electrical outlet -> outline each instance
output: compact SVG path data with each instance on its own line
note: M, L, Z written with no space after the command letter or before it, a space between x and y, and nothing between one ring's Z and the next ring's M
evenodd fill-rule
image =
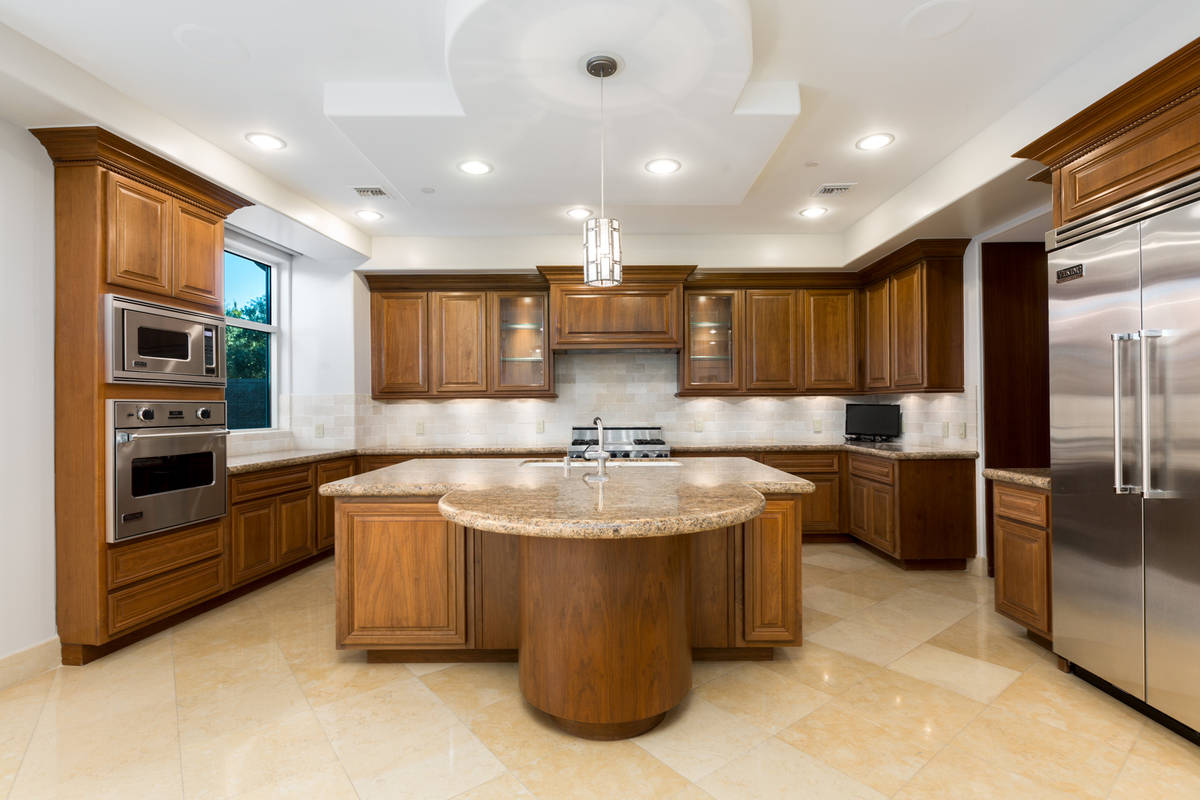
M812 429L814 433L821 433L823 430L823 421L819 418L814 418L812 424Z
M694 419L694 432L703 432L704 428L704 424L702 420L698 419Z
M965 439L967 436L967 423L963 422L958 424L958 434L959 438Z
M415 425L415 432L417 436L424 435L425 431L425 426L423 421L417 421Z
M949 438L950 434L950 426L949 422L942 422L942 438Z
M540 434L545 432L545 424L544 420L538 420L536 423L536 433Z
M325 428L323 423L317 423L314 427L314 432L315 438L324 438L325 434Z

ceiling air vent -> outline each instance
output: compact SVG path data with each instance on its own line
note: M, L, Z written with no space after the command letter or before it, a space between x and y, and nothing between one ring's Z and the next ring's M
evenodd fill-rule
M353 189L359 196L365 198L389 198L388 194L383 188L376 186L360 186Z
M841 183L827 183L819 185L813 193L813 197L831 196L842 195L849 191L852 187L856 185L856 182L843 182Z

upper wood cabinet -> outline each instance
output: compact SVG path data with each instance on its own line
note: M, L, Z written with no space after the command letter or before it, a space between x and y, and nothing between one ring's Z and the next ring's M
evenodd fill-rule
M885 278L865 287L862 294L863 318L863 357L864 389L885 389L891 387L891 325L889 280Z
M892 385L897 388L921 387L925 380L925 367L924 360L926 324L924 281L924 265L919 263L899 271L889 279L891 316L890 336L892 371Z
M112 172L105 172L106 197L107 283L138 289L157 294L169 294L171 289L171 225L172 197L139 182Z
M434 392L438 394L476 394L486 392L488 388L487 363L487 300L484 292L432 292L433 315L432 359L434 366Z
M389 286L416 286L430 282L431 275L414 279L375 275L367 280L371 285L371 335L372 391L374 398L405 397L544 397L553 396L553 362L546 325L547 294L543 291L507 290L392 290ZM435 276L453 285L455 278Z
M769 392L796 392L800 387L800 356L798 340L800 334L798 292L794 290L746 290L745 295L745 388L750 391Z
M855 390L858 384L857 322L856 318L857 292L853 289L808 289L803 292L803 344L804 388L809 391Z
M175 297L204 304L221 305L223 296L223 274L224 222L221 217L187 203L174 200L172 220L174 248L172 264L172 292Z
M703 392L738 391L741 387L742 292L737 290L720 290L708 292L693 291L685 293L685 347L681 350L680 367L680 383L683 390L693 389Z
M430 389L428 359L429 298L427 292L371 292L371 336L372 392L376 397L427 393Z
M1196 39L1013 154L1018 158L1035 159L1047 167L1053 187L1054 226L1070 222L1184 177L1200 168L1200 98L1195 95L1200 81L1200 39Z
M601 288L586 286L582 281L582 270L578 267L538 267L550 283L551 348L555 350L648 348L677 350L683 346L681 319L684 279L695 267L625 267L623 281L619 287Z

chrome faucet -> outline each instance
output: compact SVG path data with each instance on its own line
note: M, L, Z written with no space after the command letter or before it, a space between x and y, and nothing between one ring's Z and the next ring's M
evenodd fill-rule
M597 415L593 420L593 424L597 426L598 438L595 452L591 450L592 445L588 445L583 454L583 458L587 460L595 460L597 463L597 475L606 475L606 464L611 455L604 448L604 432L602 419Z

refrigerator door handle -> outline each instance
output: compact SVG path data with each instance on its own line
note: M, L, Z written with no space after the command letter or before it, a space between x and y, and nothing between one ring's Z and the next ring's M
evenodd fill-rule
M1137 487L1124 483L1124 469L1122 423L1122 380L1123 372L1121 354L1121 346L1123 342L1137 339L1138 335L1134 333L1112 333L1111 337L1112 343L1113 397L1113 489L1115 494L1127 494L1136 493Z
M1165 336L1165 331L1156 329L1141 329L1136 336L1140 341L1140 374L1139 379L1140 431L1142 482L1142 493L1145 498L1164 498L1172 496L1170 491L1152 488L1151 439L1150 421L1151 405L1150 376L1150 346L1152 340Z

